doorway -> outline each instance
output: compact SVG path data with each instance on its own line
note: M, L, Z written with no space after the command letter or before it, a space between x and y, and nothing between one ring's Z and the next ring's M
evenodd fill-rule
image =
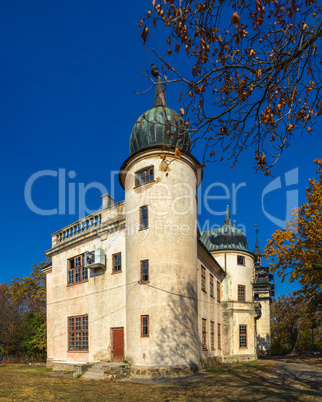
M121 328L112 328L112 335L113 355L113 361L118 362L120 362L124 360L124 329L123 327Z

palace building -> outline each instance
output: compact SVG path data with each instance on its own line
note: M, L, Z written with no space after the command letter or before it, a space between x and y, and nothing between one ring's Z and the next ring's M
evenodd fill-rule
M89 366L106 362L129 362L131 375L152 375L157 376L188 375L215 362L247 361L257 359L257 352L270 353L270 298L272 294L271 277L267 269L261 267L261 254L257 244L254 253L249 251L245 234L232 225L228 206L223 224L219 229L200 232L197 228L197 206L196 191L202 180L202 170L199 162L190 152L190 136L180 116L166 105L161 79L158 75L153 107L139 117L135 124L130 137L130 156L124 161L119 174L119 181L125 192L125 200L117 203L108 195L102 196L102 209L52 234L52 248L46 253L52 264L44 269L47 279L47 310L48 366L56 369Z

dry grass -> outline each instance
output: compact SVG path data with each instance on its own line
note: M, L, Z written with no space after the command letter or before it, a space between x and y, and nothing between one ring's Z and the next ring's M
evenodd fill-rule
M85 401L122 400L160 400L164 401L209 400L224 401L239 400L265 400L269 401L290 400L294 401L311 400L322 400L322 394L318 387L321 373L321 367L309 366L299 362L284 363L269 360L225 365L218 366L208 372L208 376L204 376L197 381L182 380L165 384L152 384L117 381L99 381L76 379L66 376L57 377L48 375L49 370L43 367L20 365L0 365L0 401L26 400L45 401L62 400L71 401L78 400Z

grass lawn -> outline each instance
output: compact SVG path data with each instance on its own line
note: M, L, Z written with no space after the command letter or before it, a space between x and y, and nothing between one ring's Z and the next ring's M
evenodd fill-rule
M301 371L301 365L290 364L287 368L279 362L268 360L255 362L220 365L213 369L208 371L208 375L201 378L197 381L183 380L166 384L152 384L102 380L100 381L77 379L67 376L52 376L47 374L52 371L43 367L23 365L0 365L0 401L26 400L45 401L57 400L76 401L129 400L148 401L159 400L165 401L196 400L207 400L225 401L232 400L273 401L284 400L301 401L307 400L322 401L322 395L319 383L313 374L322 367L302 365L306 369ZM305 376L301 379L301 373L305 371Z

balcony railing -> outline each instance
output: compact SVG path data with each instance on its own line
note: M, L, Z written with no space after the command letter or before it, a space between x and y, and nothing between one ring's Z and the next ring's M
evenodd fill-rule
M95 213L88 216L68 226L57 232L52 235L52 247L60 243L75 237L86 232L89 232L100 227L102 222L101 219L101 213Z

